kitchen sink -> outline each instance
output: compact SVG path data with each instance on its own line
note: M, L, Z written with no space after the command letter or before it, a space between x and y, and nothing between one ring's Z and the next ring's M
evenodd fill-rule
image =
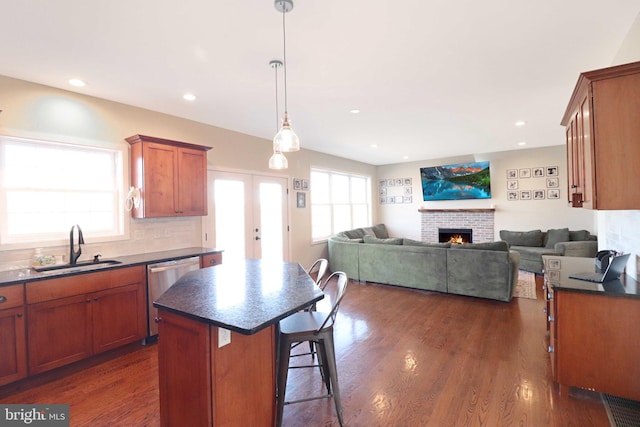
M110 265L121 264L122 262L117 260L113 260L109 259L110 260L88 261L81 261L74 264L64 264L47 266L39 267L31 267L37 272L43 272L59 270L68 269L89 269L90 267L94 267L102 265Z

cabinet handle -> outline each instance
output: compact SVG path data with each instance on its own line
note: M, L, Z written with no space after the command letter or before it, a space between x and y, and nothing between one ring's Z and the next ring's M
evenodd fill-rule
M554 351L554 347L555 346L551 345L549 346L548 347L548 353L553 353Z
M23 313L20 312L19 314L18 312L16 316L19 318L22 318L23 317Z
M7 301L7 298L5 296L1 295L0 296L0 303L3 303Z
M547 292L547 296L548 300L554 299L553 298L553 293L549 292L548 294Z
M211 259L209 263L211 264L209 265L215 265L217 264L217 260L215 259Z
M554 322L554 317L551 313L549 316L548 314L548 321L550 322Z
M98 297L94 297L93 301L94 299L94 301L98 301L99 298Z
M546 315L547 311L547 308L543 308L542 310L544 314L545 313Z
M154 319L155 323L160 323L163 319L160 317L155 317Z
M89 299L88 297L86 300L86 303L90 303L91 301L90 297Z

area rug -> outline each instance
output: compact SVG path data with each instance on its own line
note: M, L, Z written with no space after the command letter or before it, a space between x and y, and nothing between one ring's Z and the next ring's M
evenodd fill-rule
M640 426L640 402L630 400L602 393L603 402L612 427L635 427Z
M536 299L536 293L535 274L527 271L519 270L518 275L518 280L514 290L513 295L515 297L521 298Z

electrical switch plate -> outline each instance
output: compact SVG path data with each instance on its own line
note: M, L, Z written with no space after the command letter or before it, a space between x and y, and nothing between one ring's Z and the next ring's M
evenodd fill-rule
M218 346L219 348L231 343L231 331L223 328L218 328Z

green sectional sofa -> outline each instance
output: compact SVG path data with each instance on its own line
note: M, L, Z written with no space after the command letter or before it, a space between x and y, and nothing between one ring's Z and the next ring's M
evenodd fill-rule
M510 250L518 252L520 256L520 269L539 274L543 272L542 255L551 255L594 258L598 249L597 237L586 230L571 231L567 228L551 229L545 232L540 230L518 231L501 230L499 234L501 239L509 244Z
M383 223L374 227L360 228L339 233L328 240L329 268L333 271L344 271L350 279L400 286L418 289L493 299L501 301L510 301L517 278L519 256L517 252L509 251L508 246L505 242L499 242L459 245L444 243L427 243L405 238L390 238Z

